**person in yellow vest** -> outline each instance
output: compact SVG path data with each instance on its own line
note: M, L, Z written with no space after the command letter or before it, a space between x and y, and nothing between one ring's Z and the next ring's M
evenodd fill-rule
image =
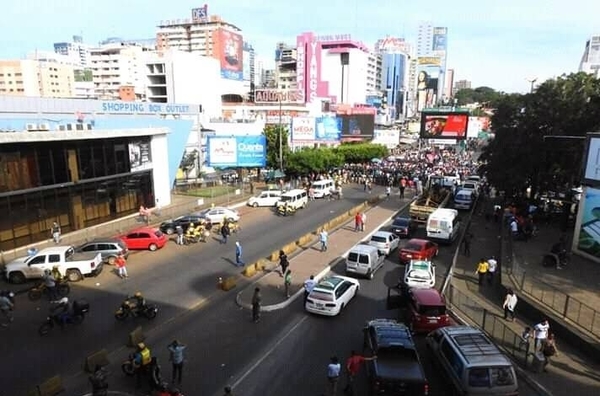
M489 269L489 265L487 261L483 258L481 258L478 264L477 268L476 273L478 276L478 283L480 286L483 285L484 280L487 275Z
M137 387L141 386L142 375L144 374L152 361L152 357L150 349L143 342L137 343L137 350L134 356L133 363L136 370L137 383Z

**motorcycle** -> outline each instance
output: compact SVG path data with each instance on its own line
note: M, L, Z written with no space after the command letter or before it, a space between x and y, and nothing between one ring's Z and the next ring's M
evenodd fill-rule
M36 301L40 299L45 293L50 300L51 296L49 290L43 281L38 283L32 288L28 292L28 298L32 301ZM56 292L59 299L66 296L70 294L70 287L66 280L62 280L60 281L56 281Z
M85 300L74 300L72 312L66 314L66 320L63 321L61 314L50 314L46 319L44 323L39 327L38 332L41 336L45 336L57 325L61 327L65 324L69 324L78 325L82 323L85 317L85 314L89 312L89 303Z
M150 373L151 384L153 388L157 387L161 384L162 380L161 374L161 370L156 357L152 357L152 359L150 363L144 366L140 366L135 363L136 353L130 353L128 359L122 362L121 368L123 373L128 376L134 376L141 369L144 373Z
M293 215L296 213L296 209L294 207L290 206L281 205L277 207L277 214L281 216L284 216Z
M569 261L569 256L567 251L564 249L556 253L552 252L544 254L542 258L542 267L554 267L558 269L562 268L568 265Z
M118 309L115 313L115 318L120 321L124 320L130 316L135 317L142 316L149 320L155 319L157 315L158 311L158 306L151 304L146 304L140 308L131 302L131 297L128 297L123 301Z
M229 228L230 233L237 233L239 230L240 232L240 227L237 221L235 221L232 219L228 219L227 223L227 227Z
M196 232L192 234L185 234L184 237L184 244L189 245L187 244L202 242L206 242L206 241L210 235L210 231L206 230L207 229L203 229Z

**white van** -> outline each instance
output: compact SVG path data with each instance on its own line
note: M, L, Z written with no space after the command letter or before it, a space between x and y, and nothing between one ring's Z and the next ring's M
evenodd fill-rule
M381 251L378 247L369 245L360 244L354 246L349 252L346 259L346 271L348 274L352 274L364 276L370 279L373 279L374 273L385 263L385 253Z
M459 190L454 197L454 208L459 209L470 210L474 202L474 194L472 190Z
M287 203L288 207L292 207L295 209L305 208L308 204L308 195L305 189L293 189L282 194L276 206L284 205Z
M518 395L518 383L516 373L510 359L500 351L498 347L479 329L468 326L447 326L433 331L426 338L426 345L431 351L435 362L456 390L455 394L476 396L501 395Z
M445 243L451 243L458 237L460 225L460 222L458 218L458 213L457 209L441 208L436 210L429 215L426 226L427 238Z
M330 195L333 188L335 184L333 180L329 179L321 180L314 182L311 186L314 192L314 198L324 198Z

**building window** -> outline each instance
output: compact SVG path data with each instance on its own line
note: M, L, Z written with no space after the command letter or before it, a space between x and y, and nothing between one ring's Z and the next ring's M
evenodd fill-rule
M15 73L15 77L21 77L22 75L22 73Z

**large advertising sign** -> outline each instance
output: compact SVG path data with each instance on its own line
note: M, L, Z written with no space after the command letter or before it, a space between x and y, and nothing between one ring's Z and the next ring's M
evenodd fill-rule
M596 187L600 187L600 133L587 133L586 152L584 168L584 176L583 178L584 184Z
M377 50L380 52L389 53L396 53L411 54L411 48L410 44L403 38L390 37L386 37L386 38L378 40L375 45Z
M143 170L147 170L152 168L151 152L150 142L146 141L137 141L129 143L128 147L129 151L130 167L131 172L134 172Z
M295 142L304 141L314 141L316 138L316 121L314 117L296 117L292 119L291 128L291 140Z
M264 167L266 163L266 138L263 136L238 136L234 137L212 136L207 136L207 160L208 166L221 168L230 167Z
M575 231L574 237L576 244L576 250L586 253L596 258L600 258L600 216L598 212L600 205L600 189L589 187L585 187L579 209L578 217L580 217L577 222L578 226Z
M365 140L370 140L374 137L375 121L375 114L352 114L348 115L344 114L337 117L342 119L342 129L341 140L352 140L356 139Z
M417 111L422 111L427 108L432 107L437 103L438 89L441 66L441 59L438 57L421 57L417 59L417 68L418 72L417 77Z
M254 96L254 102L257 103L271 104L275 104L280 102L284 104L295 103L300 103L300 96L298 90L289 90L267 89L256 89Z
M447 28L443 27L436 27L433 31L433 38L432 51L447 51Z
M325 116L323 117L296 117L292 119L291 128L292 130L291 139L293 143L302 142L311 142L315 143L320 142L339 142L342 130L342 119L337 117Z
M299 94L299 101L303 103L313 103L322 98L328 97L328 82L321 81L321 57L322 47L321 42L317 36L309 32L297 36L297 65L296 70L297 74L296 78Z
M243 79L243 40L240 34L228 31L224 29L216 29L213 34L214 55L220 62L221 74L222 78L231 80L242 81Z
M207 4L205 4L201 7L192 9L192 21L195 22L207 22L208 20L208 8Z
M424 139L456 139L460 140L465 139L467 135L469 116L469 112L423 112L421 115L421 130L420 137Z

